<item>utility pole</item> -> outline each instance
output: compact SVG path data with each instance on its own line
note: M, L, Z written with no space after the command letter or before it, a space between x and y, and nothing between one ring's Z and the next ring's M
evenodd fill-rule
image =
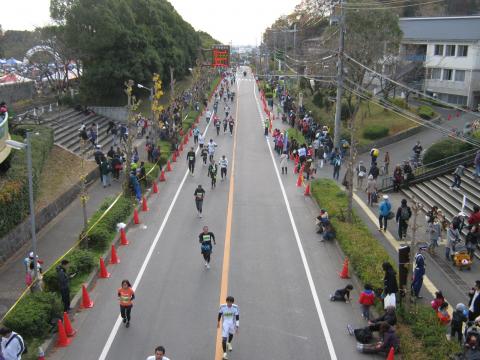
M295 22L294 26L293 35L293 56L295 60L296 58L296 37L297 29L297 25ZM297 76L297 87L299 93L300 91L300 82L299 67L297 62L296 61L297 65L294 67L296 68Z
M344 46L345 24L344 19L343 0L339 0L340 10L340 16L339 23L340 29L339 36L339 50L337 68L337 83L336 106L335 118L334 131L334 147L340 148L341 109L342 105L343 79L343 60Z

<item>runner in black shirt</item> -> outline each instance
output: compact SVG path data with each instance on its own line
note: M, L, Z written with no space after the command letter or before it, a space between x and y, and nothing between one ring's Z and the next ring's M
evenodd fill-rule
M202 158L203 160L203 164L204 166L207 165L208 152L207 148L202 148L201 153Z
M231 136L233 136L233 132L234 124L235 123L233 118L234 117L230 116L229 121L229 128Z
M224 134L227 132L228 120L226 117L223 121L223 128Z
M205 196L205 191L202 187L202 185L198 185L194 193L195 201L198 214L198 217L202 218L202 212L203 200Z
M212 241L216 246L215 237L213 233L208 231L208 226L204 226L203 228L203 232L199 234L199 241L201 244L201 252L204 258L205 262L205 268L209 269L210 267L210 256L212 252L212 246L213 248Z
M215 188L216 184L217 168L218 170L217 166L213 160L214 159L212 159L208 169L208 175L211 179L211 185L212 189Z
M194 176L195 158L195 154L194 149L192 146L190 150L187 154L187 157L188 167L192 177L193 176Z

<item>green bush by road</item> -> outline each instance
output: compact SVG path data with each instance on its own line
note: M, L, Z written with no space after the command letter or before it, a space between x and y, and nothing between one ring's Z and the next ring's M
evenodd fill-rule
M343 219L347 208L347 196L334 181L322 179L312 181L312 193L314 198L320 206L328 211L332 223L336 231L336 238L345 255L349 257L352 268L363 284L370 283L376 289L383 289L383 276L382 263L386 261L395 264L384 248L370 232L367 227L358 216L354 216L353 224L346 223ZM448 342L445 336L446 328L439 323L435 313L429 305L417 304L408 313L404 308L400 308L398 312L399 317L398 332L400 336L402 359L407 360L447 359L460 349L456 341Z

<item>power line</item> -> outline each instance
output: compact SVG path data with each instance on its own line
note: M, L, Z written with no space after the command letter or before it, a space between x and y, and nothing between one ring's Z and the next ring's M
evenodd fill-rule
M434 0L430 1L417 4L409 4L394 6L383 6L380 4L376 4L376 7L359 6L355 5L344 5L343 8L347 10L378 10L395 9L411 7L415 6L419 6L437 3L443 2L446 0Z
M365 100L391 111L398 115L403 117L424 127L437 131L443 134L448 136L452 136L451 130L425 120L414 114L394 104L375 100L376 98L363 94L356 90L344 85L344 88ZM480 147L480 143L473 138L461 137L454 135L453 137L459 140L467 143L476 147ZM347 81L355 86L360 88L365 91L369 91L348 79L346 79Z
M344 55L349 59L358 65L372 73L399 86L403 88L407 89L411 92L424 97L428 98L446 106L450 107L455 109L475 116L476 117L480 117L480 115L475 113L471 111L435 98L401 83L392 79L385 75L381 74L365 65L361 63L357 60L345 53Z

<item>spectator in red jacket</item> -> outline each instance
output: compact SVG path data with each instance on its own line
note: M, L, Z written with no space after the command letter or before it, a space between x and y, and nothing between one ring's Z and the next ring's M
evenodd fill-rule
M364 289L361 293L359 299L359 303L361 304L362 310L362 315L367 321L370 320L370 315L369 310L372 305L374 305L375 299L375 295L373 291L372 286L369 284L365 284Z
M470 225L476 225L480 223L480 208L478 205L474 205L473 208L473 212L468 219L469 226Z

